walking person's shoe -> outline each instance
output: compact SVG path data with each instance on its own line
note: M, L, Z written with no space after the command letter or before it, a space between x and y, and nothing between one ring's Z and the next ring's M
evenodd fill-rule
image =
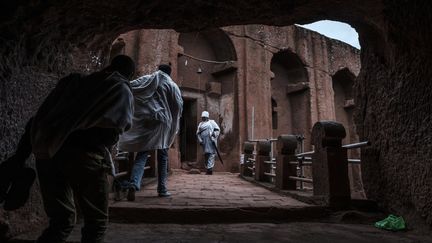
M114 200L116 201L120 201L127 198L129 192L129 188L131 187L130 183L126 181L115 179L113 183L114 196Z
M171 195L171 193L167 192L159 192L158 195L160 197L170 197Z
M212 169L207 169L206 174L207 175L212 175L213 173Z
M128 189L127 200L130 201L135 201L135 194L136 190L134 186L132 186Z

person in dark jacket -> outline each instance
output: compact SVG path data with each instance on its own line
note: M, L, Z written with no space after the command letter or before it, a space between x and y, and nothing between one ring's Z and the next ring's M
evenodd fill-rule
M65 242L73 228L76 220L76 204L80 207L84 220L81 242L103 242L108 220L108 174L112 173L112 161L109 148L118 141L119 135L131 127L133 111L133 97L130 89L129 82L135 71L135 64L131 58L123 55L119 55L113 59L110 65L104 69L86 76L78 74L72 74L60 80L39 108L31 123L26 130L26 138L18 149L16 155L20 150L27 154L18 156L21 160L13 162L23 165L30 149L36 159L36 167L45 210L49 220L49 224L37 241L50 243Z

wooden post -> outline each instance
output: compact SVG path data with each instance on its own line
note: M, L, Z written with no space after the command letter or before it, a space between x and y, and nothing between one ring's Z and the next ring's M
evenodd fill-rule
M321 121L314 124L312 131L312 142L315 152L312 156L313 182L314 195L324 197L329 206L336 207L344 207L349 206L351 197L350 196L350 188L348 176L348 172L347 149L342 147L342 139L347 135L342 124L332 121Z
M245 142L244 145L243 149L244 153L244 160L240 167L241 175L244 176L252 177L253 175L253 171L247 168L250 167L252 168L254 165L254 163L249 160L254 158L253 154L255 146L254 143L250 142Z
M297 147L297 139L295 135L282 135L278 137L277 145L276 166L276 177L275 186L282 190L296 190L297 182L293 180L289 180L289 176L297 176L297 166L294 164L290 164L291 161L298 161L295 155L295 151Z
M268 171L269 173L271 164L266 164L265 161L270 161L271 157L270 158L271 146L271 142L269 141L259 141L257 145L257 154L255 164L255 180L260 181L271 181L265 177L267 176L263 173Z

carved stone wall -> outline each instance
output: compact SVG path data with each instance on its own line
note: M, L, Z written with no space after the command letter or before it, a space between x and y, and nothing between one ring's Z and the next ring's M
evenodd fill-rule
M275 138L281 134L304 134L307 142L310 141L312 125L318 118L336 120L333 98L332 74L341 69L357 75L360 70L360 61L359 50L341 42L327 38L317 33L297 26L275 27L260 25L248 25L246 26L233 26L196 32L180 33L170 30L136 30L121 34L113 44L111 54L121 44L124 53L134 58L137 62L139 75L152 73L160 63L171 63L173 69L172 78L179 86L186 101L184 107L186 112L182 118L180 132L172 152L179 154L170 159L171 168L192 167L203 168L204 163L201 148L196 142L195 132L200 119L201 111L208 110L211 118L218 122L222 130L219 143L221 153L225 161L224 166L217 162L214 170L238 172L239 168L240 146L246 139L258 139ZM239 99L239 94L243 94L246 103ZM354 124L340 120L347 127ZM347 85L352 89L354 78ZM278 127L273 127L274 119L278 122ZM238 130L239 126L245 126L245 130ZM271 107L272 100L278 107ZM310 144L306 143L306 149L311 148ZM352 111L349 116L352 121ZM277 115L273 120L272 114Z
M58 72L65 73L74 68L75 48L84 53L103 53L118 35L134 29L149 28L170 28L178 30L196 31L209 27L251 24L261 24L287 26L296 23L307 23L324 19L338 20L351 24L358 31L362 48L361 59L362 69L356 81L355 96L357 105L355 109L355 121L360 139L370 139L372 146L362 151L362 170L367 196L376 200L389 211L403 215L410 224L421 223L432 225L432 114L431 83L432 75L432 37L430 33L432 1L369 0L361 1L348 0L272 1L266 0L253 2L242 0L197 1L173 0L168 4L164 1L96 1L60 0L56 1L9 1L2 4L0 12L0 99L1 103L0 142L0 159L6 158L15 146L27 118L34 113L36 107L54 84L56 78L48 78ZM30 221L30 213L42 208L35 203L32 208L13 214L22 222L28 222L27 226L36 225ZM0 222L10 222L11 228L6 230L14 234L24 227L2 211ZM239 107L245 107L239 113L244 117L251 112L245 106L251 102L244 92L238 92ZM313 121L327 118L325 114L316 112L330 106L311 103ZM237 90L254 89L270 89L256 80L248 82ZM325 72L307 70L311 79L326 79ZM270 135L271 126L259 123L263 130L258 136ZM244 135L249 129L242 121L239 125L239 131ZM238 56L239 63L248 60L249 55L241 52ZM232 42L243 42L251 48L252 43L241 38ZM244 79L247 71L238 76ZM266 109L271 110L270 100ZM331 74L338 70L335 65Z

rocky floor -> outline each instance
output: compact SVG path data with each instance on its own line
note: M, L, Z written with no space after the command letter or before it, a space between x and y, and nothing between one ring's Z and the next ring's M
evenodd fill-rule
M237 174L223 173L217 173L211 176L200 174L188 174L177 170L169 179L169 189L172 194L169 198L158 198L155 183L144 186L142 190L136 194L136 201L130 202L125 200L118 202L112 201L110 208L110 214L111 220L106 237L106 242L280 242L323 243L327 242L336 243L367 243L380 242L385 243L432 242L432 238L427 231L411 230L403 232L390 232L377 229L373 227L373 222L386 216L376 212L362 212L354 210L340 211L336 212L324 207L310 205L296 200L288 196L278 194L239 178ZM15 238L12 242L32 242L40 233L40 231L26 234ZM79 242L80 236L80 225L77 225L70 237L68 242Z

